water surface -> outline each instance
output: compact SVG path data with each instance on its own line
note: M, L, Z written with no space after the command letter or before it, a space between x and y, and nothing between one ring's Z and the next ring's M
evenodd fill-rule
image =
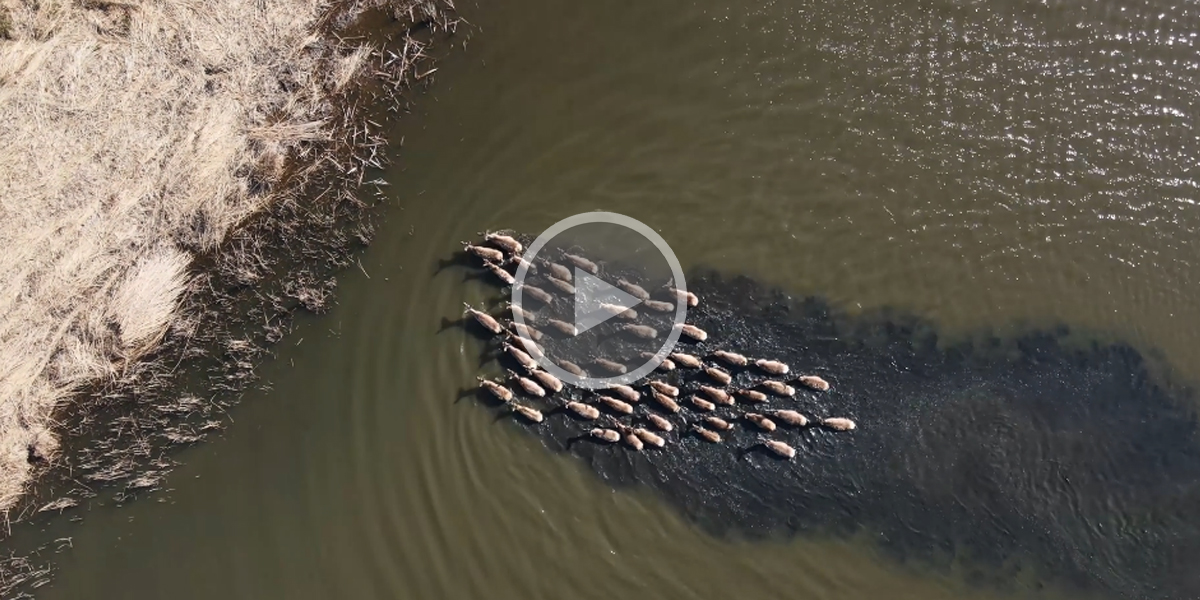
M477 372L480 341L443 321L458 318L462 301L481 302L496 292L461 269L437 269L462 240L502 226L534 232L579 211L601 209L628 214L658 229L685 265L748 275L797 295L817 294L850 313L890 307L929 319L947 341L982 330L1005 332L1066 324L1081 335L1121 340L1158 358L1185 382L1200 364L1200 299L1191 291L1200 271L1190 244L1200 227L1194 176L1200 148L1195 128L1197 10L1191 6L1160 3L1069 3L842 0L814 2L573 3L515 0L460 6L478 30L467 48L441 63L436 84L400 128L386 222L357 270L340 276L339 306L327 317L306 320L262 372L274 389L248 395L223 439L185 451L165 493L120 509L93 504L80 525L57 521L46 535L74 537L43 597L532 598L696 597L897 598L1087 597L1090 593L1050 581L1027 564L1013 565L1006 589L973 584L974 561L951 556L938 568L895 560L861 537L804 536L764 541L712 536L653 492L609 487L572 456L557 454L470 400L455 401Z

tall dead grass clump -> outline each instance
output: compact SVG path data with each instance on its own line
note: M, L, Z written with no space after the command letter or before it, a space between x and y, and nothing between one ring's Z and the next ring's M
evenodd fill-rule
M180 298L185 289L185 275L189 260L188 256L174 248L165 247L140 258L127 273L125 278L114 292L110 305L111 309L110 321L115 327L123 359L129 360L136 359L149 350L164 334L174 315Z
M325 0L276 0L264 3L241 0L40 0L0 0L0 249L0 422L0 511L12 506L25 488L34 465L52 458L56 443L50 432L55 409L84 385L119 379L124 366L149 352L177 318L181 301L188 293L188 270L196 257L214 252L236 226L272 202L274 188L296 163L319 158L311 149L339 131L330 120L330 95L370 64L373 48L343 44L334 50L321 30L335 7Z

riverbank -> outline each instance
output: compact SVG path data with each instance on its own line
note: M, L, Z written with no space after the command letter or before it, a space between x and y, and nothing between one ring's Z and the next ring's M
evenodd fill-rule
M369 205L356 197L383 141L373 107L396 107L403 92L430 71L421 32L454 30L446 5L408 0L369 0L331 3L296 0L263 5L221 1L217 3L94 2L29 4L3 0L0 4L0 241L6 249L0 264L0 478L0 511L16 508L37 474L56 462L64 426L74 435L130 414L129 402L146 403L185 359L217 351L216 362L240 369L241 375L223 374L226 392L244 385L260 350L252 339L220 340L243 318L269 316L263 342L277 341L286 327L278 317L298 306L320 311L333 287L318 271L345 265L346 224L365 242L370 228L352 217ZM112 454L90 465L110 480L134 476L136 469ZM353 27L364 15L393 22L388 38L358 36ZM322 223L326 239L318 241L277 236L310 232L312 223ZM190 413L191 398L175 398L172 411ZM268 256L286 244L294 262ZM174 440L187 441L198 437L171 431ZM313 257L323 264L300 268Z

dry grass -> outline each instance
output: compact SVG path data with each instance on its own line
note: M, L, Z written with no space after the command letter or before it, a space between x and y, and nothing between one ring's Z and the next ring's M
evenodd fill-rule
M117 378L127 364L149 352L176 318L181 298L188 293L188 271L194 257L214 251L233 228L271 201L273 188L297 157L309 158L309 146L327 139L335 130L327 121L330 90L346 85L369 62L370 48L344 48L335 64L315 48L323 42L317 26L331 7L321 0L195 0L106 2L95 0L0 0L0 249L0 420L0 511L14 504L28 483L33 463L52 457L56 442L50 433L54 411L80 386Z

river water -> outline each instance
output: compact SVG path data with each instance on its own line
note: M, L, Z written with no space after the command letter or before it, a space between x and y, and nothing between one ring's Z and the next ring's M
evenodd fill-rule
M460 268L438 268L464 240L498 227L534 232L577 212L601 209L627 214L656 228L688 269L702 266L753 277L797 295L819 295L848 313L891 307L931 320L947 340L976 331L1066 326L1085 335L1123 341L1159 360L1186 383L1200 365L1200 297L1193 239L1200 227L1197 186L1197 10L1192 5L1155 2L950 2L915 0L620 2L586 3L514 0L459 6L477 30L468 47L441 62L435 85L399 128L387 219L358 269L341 274L337 307L327 316L305 319L261 371L274 389L247 394L221 439L182 451L165 491L121 508L98 502L77 510L84 522L55 521L39 536L72 538L72 548L57 555L59 573L38 595L45 598L668 598L1084 598L1093 595L1022 566L1011 571L1008 586L980 585L969 557L936 568L883 553L863 535L749 538L711 535L649 489L609 487L573 456L555 453L462 394L474 382L481 343L455 325L463 301L482 303L497 291Z

